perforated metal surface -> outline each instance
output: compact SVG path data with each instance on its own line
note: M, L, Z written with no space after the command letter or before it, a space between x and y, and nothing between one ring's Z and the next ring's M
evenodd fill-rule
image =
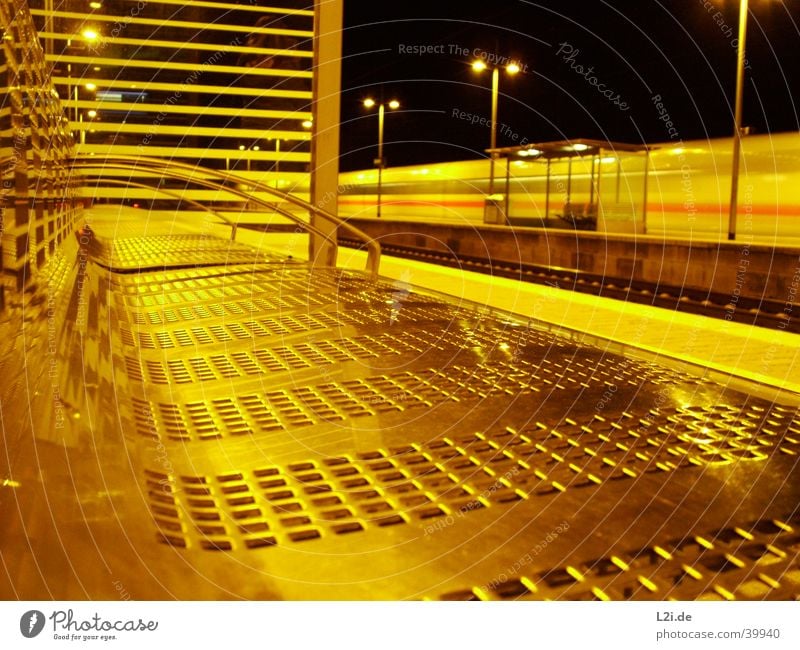
M80 403L68 468L78 478L79 505L66 501L52 512L93 529L89 542L78 526L68 544L72 555L102 548L104 561L137 597L580 599L783 598L798 596L797 517L800 489L795 466L800 447L798 400L783 394L778 402L720 382L705 372L626 355L466 303L414 291L405 283L377 281L343 271L314 272L282 264L187 267L192 256L175 249L176 269L120 274L93 267L84 284L91 315L81 339L97 346L71 355L69 394ZM108 598L107 574L87 568L81 582ZM53 468L64 468L59 449L53 450ZM75 335L65 337L65 350L74 350Z
M362 452L214 476L175 476L150 470L146 472L151 510L165 542L183 547L193 544L205 549L255 548L252 532L270 532L270 545L313 539L326 534L339 534L451 515L463 516L482 509L577 489L592 489L607 481L631 480L642 474L662 474L725 464L764 460L772 451L796 457L800 451L800 420L781 408L769 409L757 406L745 411L727 405L702 409L653 410L641 417L627 411L610 419L596 415L585 423L569 419L553 428L540 422L520 432L509 429ZM280 534L284 528L300 527L298 536ZM272 427L281 428L274 417ZM665 422L654 429L657 420Z
M774 599L793 600L800 592L800 566L796 560L800 549L800 517L791 520L763 519L711 530L703 535L671 538L663 543L597 558L578 565L568 565L441 595L442 600L545 600L559 599L582 600L663 600L667 599L698 600Z
M94 248L95 259L101 264L116 271L130 271L168 268L178 266L201 266L235 264L246 262L258 263L269 262L290 262L287 257L261 251L242 244L214 237L199 235L182 235L176 234L99 240Z

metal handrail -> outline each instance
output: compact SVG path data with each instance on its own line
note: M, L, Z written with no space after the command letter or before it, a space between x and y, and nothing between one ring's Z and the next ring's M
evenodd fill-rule
M141 167L148 170L159 170L162 174L167 169L184 171L184 175L171 175L197 184L223 190L267 208L273 210L321 236L333 246L332 265L335 265L337 243L327 234L289 212L237 188L217 185L206 179L198 179L196 175L200 173L222 181L243 185L279 198L329 222L353 235L367 246L367 270L373 277L377 277L379 270L381 250L378 242L337 216L289 193L270 187L266 184L230 173L198 166L155 158L121 155L97 156L82 155L71 158L72 165L83 168L108 166Z
M304 228L315 233L324 239L328 245L326 265L335 267L336 257L337 242L333 240L331 236L310 223L306 223L289 211L252 196L248 193L237 188L229 188L218 184L210 180L192 177L182 172L169 170L159 166L150 167L142 164L143 169L160 173L162 175L186 181L190 181L196 184L219 191L225 191L268 208L293 221ZM106 162L102 165L107 168L130 170L132 164L125 162ZM97 165L82 162L72 164L72 168L94 169Z

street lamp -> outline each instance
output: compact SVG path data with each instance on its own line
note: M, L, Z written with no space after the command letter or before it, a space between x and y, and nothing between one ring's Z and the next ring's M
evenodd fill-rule
M745 45L748 9L748 0L740 0L738 44L737 51L737 66L736 89L734 116L734 135L732 172L731 195L729 213L728 240L735 240L738 205L738 191L742 128L742 123L745 62Z
M384 127L385 111L387 104L390 109L395 110L400 107L399 101L393 99L386 104L382 102L378 104L378 156L374 161L378 168L377 207L377 218L381 218L382 169L385 163L383 153ZM367 108L372 108L376 105L376 101L372 98L368 98L363 101L363 105Z
M492 66L492 86L491 131L490 149L495 150L497 142L497 120L499 89L499 77L500 67L496 66ZM490 158L489 194L491 197L494 193L495 161L496 154L492 151ZM485 70L489 67L485 61L479 59L472 63L472 68L477 72L481 72ZM520 68L517 63L512 62L504 67L508 75L514 75L520 72Z

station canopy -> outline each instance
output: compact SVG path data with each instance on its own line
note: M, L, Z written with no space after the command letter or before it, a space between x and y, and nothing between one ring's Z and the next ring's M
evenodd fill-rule
M524 145L487 149L486 153L500 158L511 157L551 159L560 159L581 156L597 156L608 152L627 153L649 152L653 148L646 145L587 139L576 139L542 143L532 143Z
M494 160L506 161L504 190L492 195L493 203L503 210L495 220L485 219L487 223L493 222L519 225L564 227L623 232L646 232L647 192L649 157L653 146L589 139L575 139L486 149L486 153ZM525 162L541 164L541 172L534 172L524 166L516 169Z

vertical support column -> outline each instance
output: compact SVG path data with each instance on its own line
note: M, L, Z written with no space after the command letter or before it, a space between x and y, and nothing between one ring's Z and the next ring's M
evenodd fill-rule
M382 190L382 172L384 165L383 145L384 141L385 109L385 105L382 100L379 105L378 120L379 120L378 133L378 173L377 196L377 218L381 218Z
M493 150L497 147L497 120L498 106L499 84L499 69L495 66L492 70L492 84L491 107L491 129L490 148ZM493 151L490 155L490 166L489 191L490 199L495 194L495 167L496 155Z
M549 156L547 159L546 184L545 213L545 224L548 225L550 205L550 194L551 172L551 164L552 160Z
M642 233L647 235L647 216L648 194L649 163L649 148L645 148L644 165L643 190L642 224Z
M599 230L600 223L602 223L605 230L605 219L602 196L602 172L603 156L604 152L602 147L598 149L597 162L596 187L595 191L596 201L596 221L595 230Z
M747 30L748 6L748 0L740 0L737 58L736 89L734 112L734 130L732 168L731 196L729 209L728 240L734 240L736 235L738 203L739 175L741 152L744 83L745 77L745 46Z
M341 53L343 0L314 0L314 67L312 101L313 129L311 143L311 203L322 209L335 214L337 210L341 75ZM333 243L327 242L321 235L311 234L309 244L309 259L313 267L335 266L336 260L336 228L334 224L310 214L313 225L331 237Z
M510 183L510 175L512 159L510 152L506 159L506 169L505 190L504 213L504 223L510 226L510 192L511 188Z

